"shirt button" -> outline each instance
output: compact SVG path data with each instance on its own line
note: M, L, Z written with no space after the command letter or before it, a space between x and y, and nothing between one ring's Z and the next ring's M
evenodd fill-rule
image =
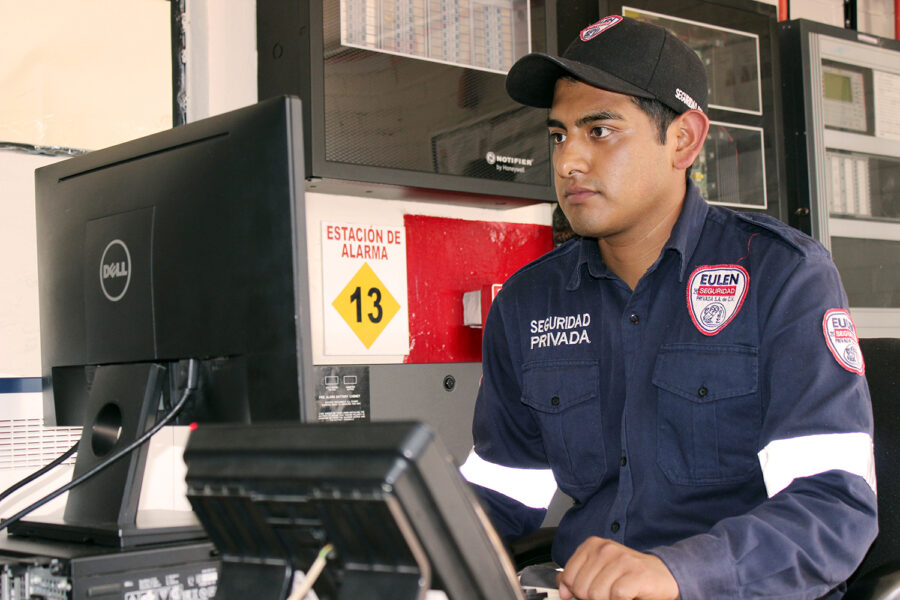
M637 324L639 321L639 316L634 313L629 316L629 321L633 324Z
M620 460L620 465L621 467L625 467L627 464L627 459L624 455Z
M610 530L614 533L618 532L620 528L620 525L618 521L614 521L611 525Z
M560 400L558 396L555 396L551 398L551 405L556 406L558 406L560 402Z
M706 396L708 393L708 389L704 386L700 386L698 390L697 391L698 396L702 398Z

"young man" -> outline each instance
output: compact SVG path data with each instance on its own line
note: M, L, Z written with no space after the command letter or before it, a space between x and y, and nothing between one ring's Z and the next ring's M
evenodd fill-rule
M774 219L708 206L685 174L702 148L708 128L706 71L695 53L663 28L613 15L583 30L562 58L533 53L516 62L506 79L509 95L523 104L550 109L548 122L558 201L580 239L563 245L511 276L492 305L485 331L482 380L474 418L474 449L461 471L476 486L500 533L510 540L538 528L557 485L575 501L558 526L552 556L564 569L558 581L562 599L837 598L877 531L871 412L863 362L839 277L824 247Z

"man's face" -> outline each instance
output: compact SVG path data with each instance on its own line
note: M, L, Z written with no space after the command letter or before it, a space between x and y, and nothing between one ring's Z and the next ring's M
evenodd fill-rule
M678 210L684 193L684 174L674 169L672 162L674 143L671 127L666 144L659 144L656 124L626 95L599 89L579 81L560 79L557 83L548 122L553 152L554 179L558 200L574 231L582 236L604 238L610 242L637 243L674 210Z

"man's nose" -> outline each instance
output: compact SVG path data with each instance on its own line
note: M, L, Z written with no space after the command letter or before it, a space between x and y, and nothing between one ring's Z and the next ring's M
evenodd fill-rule
M572 176L577 173L586 173L589 168L590 160L585 145L575 140L571 140L567 140L555 148L554 157L555 170L558 176L562 178L567 178Z

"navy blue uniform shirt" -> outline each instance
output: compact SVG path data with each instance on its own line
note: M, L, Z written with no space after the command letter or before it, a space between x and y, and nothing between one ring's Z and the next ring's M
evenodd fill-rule
M520 270L507 281L491 307L485 330L482 379L474 417L474 449L462 470L482 498L500 534L510 540L539 527L556 485L576 502L559 524L552 555L562 566L587 536L600 536L661 557L676 578L683 598L799 598L840 597L842 583L861 561L877 530L871 408L858 343L839 276L826 250L814 240L773 219L709 206L690 183L681 215L658 259L632 290L603 264L596 238L571 241Z

